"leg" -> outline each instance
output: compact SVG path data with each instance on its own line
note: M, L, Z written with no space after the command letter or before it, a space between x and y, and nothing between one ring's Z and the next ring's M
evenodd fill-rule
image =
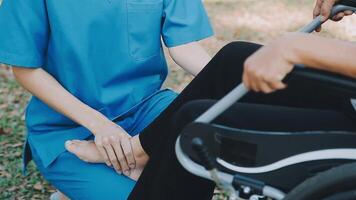
M38 160L35 152L33 150L34 160L42 175L54 186L62 192L72 200L96 200L100 199L111 200L126 200L136 182L124 176L117 174L113 169L108 167L104 164L90 164L82 161L72 154L68 152L61 154L54 163L53 163L47 168L43 167L40 160Z
M289 132L306 131L356 131L356 125L352 116L340 111L318 109L312 108L300 108L275 105L271 105L248 103L236 103L216 119L212 123L247 130L270 131L285 131ZM215 103L217 100L197 100L188 103L180 109L180 114L182 119L194 119ZM178 120L183 124L177 125L180 127L184 126L190 121L186 120Z
M187 172L181 167L176 158L174 148L174 144L178 133L188 124L216 102L215 100L196 100L182 106L176 113L169 124L171 127L169 134L170 138L168 139L166 144L160 147L162 153L157 156L152 156L145 169L134 190L130 196L130 199L211 199L214 186L208 181L192 175ZM244 129L248 129L272 131L294 131L317 130L347 130L356 131L356 126L352 118L341 112L329 110L297 108L280 106L244 103L237 103L222 115L215 120L214 123Z
M262 46L256 44L243 42L235 42L229 44L219 51L215 57L211 61L202 71L186 88L164 112L147 128L140 134L140 140L145 151L150 155L158 145L155 144L165 143L166 135L161 133L167 131L167 122L181 106L190 101L198 99L219 99L225 95L241 82L244 61ZM289 87L285 90L279 91L268 95L264 94L251 92L243 98L240 102L245 102L261 104L275 105L279 105L291 107L306 108L314 108L334 110L341 110L349 113L353 110L349 99L332 93L327 90L311 84L299 81L292 76L287 82Z
M261 47L255 44L239 42L230 44L222 49L205 68L165 111L147 128L140 135L140 140L144 149L147 151L151 158L147 164L146 167L130 197L132 199L164 199L169 197L163 195L179 196L179 192L186 191L191 191L186 187L195 188L195 190L187 193L200 197L195 199L210 199L209 195L212 187L207 181L192 177L183 170L181 168L174 155L174 143L180 131L186 123L183 123L173 131L171 122L175 113L187 102L198 99L219 99L241 82L243 64L246 58ZM299 108L307 107L314 108L312 107L334 110L340 110L348 100L336 97L309 85L299 85L290 83L288 90L281 91L270 95L265 95L253 93L248 94L242 101L263 104L281 105ZM169 172L173 178L164 178L162 174L168 175ZM178 180L182 180L176 184L171 184L172 180ZM177 189L168 189L169 185L174 185ZM167 189L158 191L157 188L166 188ZM185 199L190 199L190 197L185 197ZM166 191L164 195L162 191Z
M150 155L151 155L155 148L159 146L154 144L164 144L167 136L166 134L162 134L162 132L166 132L169 127L168 122L182 105L190 101L198 99L219 99L221 98L241 82L243 68L242 67L244 62L247 58L261 47L260 45L246 42L236 42L229 44L219 51L210 62L181 93L167 109L152 123L140 134L140 140L145 151Z

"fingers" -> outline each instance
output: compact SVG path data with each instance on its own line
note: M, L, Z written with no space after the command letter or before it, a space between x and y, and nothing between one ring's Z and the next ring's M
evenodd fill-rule
M122 173L121 170L121 166L119 162L118 163L117 155L116 155L114 150L112 146L113 145L107 145L105 149L109 157L110 161L112 165L116 171L116 172L121 174Z
M321 7L322 7L323 0L317 0L316 3L316 4L313 11L313 18L315 18L320 15L321 11Z
M111 166L111 163L107 154L106 150L105 150L103 142L101 137L95 137L95 140L94 141L96 145L98 150L103 157L107 166Z
M242 81L246 88L251 89L251 86L249 78L247 75L246 70L244 70L243 77L242 76Z
M335 0L326 0L322 1L321 9L320 13L323 17L322 21L325 21L330 17L331 11L332 8L335 3Z
M273 92L277 90L285 89L286 87L286 85L282 82L283 78L283 75L281 79L279 76L274 75L270 75L266 74L266 75L262 77L262 81L259 82L258 86L260 90L264 93L268 94Z
M121 140L121 146L124 154L126 158L127 164L128 164L130 169L134 169L136 166L136 162L134 157L133 150L131 144L130 138L126 137L123 137Z
M260 82L259 85L260 90L264 93L268 94L273 92L275 90L266 82Z
M247 67L244 72L243 77L243 82L247 88L251 89L255 92L262 92L268 94L273 92L277 90L285 89L287 87L286 86L282 81L284 77L284 76L277 75L274 73L267 73L263 71L259 72L258 70L254 71L255 70L251 70Z
M251 75L247 76L246 74L246 79L245 77L243 83L244 81L245 86L255 92L262 92L268 94L273 92L277 90L280 90L286 88L286 85L281 81L277 80L274 78L270 78L267 76L262 76L258 77L255 76L251 77Z
M320 15L321 11L321 8L323 0L317 0L316 3L316 4L313 11L313 18L315 18ZM319 32L321 31L321 26L317 28L316 31Z
M113 167L118 173L123 173L128 176L130 175L130 169L134 169L136 167L136 163L132 148L131 147L131 142L130 140L131 136L126 133L126 131L116 124L111 122L106 125L95 135L95 139L94 141L96 145L98 150L104 159L106 164Z
M322 16L322 21L325 21L330 17L331 11L337 0L317 0L313 12L313 18L315 18L320 15ZM336 14L338 15L333 16L332 19L334 21L339 21L345 16L352 15L353 13L353 12L349 10ZM318 32L321 30L321 27L320 27L315 30Z
M334 16L333 16L332 20L335 21L340 21L345 15L345 13L343 12L341 12L339 13Z
M330 18L331 12L333 7L338 0L317 0L315 7L313 11L313 18L314 18L320 15L323 17L321 19L323 22ZM352 13L352 11L346 11L344 12L339 13L331 18L335 21L340 21L344 16L351 15ZM315 30L318 32L320 32L321 31L321 27L319 27Z
M116 158L118 162L121 167L120 171L122 171L125 175L129 176L130 171L129 170L129 166L128 166L126 158L121 146L121 138L111 137L111 143L116 155Z
M348 11L344 11L345 16L348 16L353 14L354 12L350 10L346 10Z
M246 87L251 90L256 92L260 92L259 88L254 78L253 77L252 75L251 77L251 73L249 69L250 68L245 68L243 75L243 82L245 86Z
M281 90L286 88L288 86L281 81L277 81L272 83L271 82L272 86L271 87L275 90Z
M250 81L250 87L251 85L250 89L256 92L260 92L261 90L259 86L259 83L255 80L259 80L255 78L251 78Z
M334 16L333 16L332 20L335 21L339 21L343 19L343 17L348 16L353 14L353 11L347 10L348 11L341 12Z

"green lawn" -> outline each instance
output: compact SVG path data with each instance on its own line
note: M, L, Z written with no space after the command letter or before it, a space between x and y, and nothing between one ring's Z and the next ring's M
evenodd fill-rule
M24 177L21 170L22 168L21 156L23 143L25 137L24 116L25 106L30 95L19 86L11 76L8 69L1 66L0 73L0 151L0 199L43 199L52 191L48 185L42 179L39 173L35 169L33 164L30 165L28 172L28 176Z
M209 0L205 2L216 33L216 37L201 42L208 50L213 55L224 45L230 41L238 39L260 42L264 43L288 31L293 31L310 20L314 0L268 0L264 1L254 0ZM54 191L41 177L35 169L33 164L30 165L27 176L23 177L21 173L21 150L25 136L24 117L25 106L30 96L14 80L8 68L2 66L0 69L0 200L5 199L15 200L26 199L47 199L49 194ZM322 34L328 37L333 37L342 39L355 40L356 36L355 30L350 28L351 24L355 25L356 21L355 17L347 19L340 23L331 23L325 26L325 30ZM171 72L166 85L178 91L182 90L192 78L185 73L170 61Z

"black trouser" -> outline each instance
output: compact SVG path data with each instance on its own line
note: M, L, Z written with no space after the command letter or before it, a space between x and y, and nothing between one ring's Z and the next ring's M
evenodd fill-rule
M256 44L241 42L234 42L223 48L165 111L148 127L139 135L143 147L149 155L150 159L129 198L137 200L175 200L190 199L198 200L202 199L211 200L214 188L213 182L195 176L184 170L178 162L175 155L174 148L175 141L184 126L193 120L213 104L217 100L221 98L241 82L244 60L261 47ZM349 99L312 86L301 82L291 82L286 90L276 92L270 95L250 93L214 121L217 123L239 128L246 129L273 131L333 130L356 130L356 125L352 107Z

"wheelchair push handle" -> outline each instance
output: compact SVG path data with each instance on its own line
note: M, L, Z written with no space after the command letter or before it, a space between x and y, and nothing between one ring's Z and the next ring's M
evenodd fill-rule
M355 14L356 10L356 0L343 0L339 2L338 3L338 4L334 6L332 10L329 18L331 18L337 14L344 11L350 10L354 12ZM324 21L322 21L322 16L318 16L310 23L299 30L298 32L306 33L310 33L317 29L318 27L324 23L326 22Z
M310 69L311 68L306 68L302 65L297 65L290 75L294 75L316 81L320 81L326 84L336 84L337 86L349 88L356 90L356 80L344 76L333 74L333 73ZM209 123L211 122L236 102L246 95L249 91L243 83L242 83L231 91L224 97L196 119L195 122L205 123ZM331 12L330 18L343 11L350 10L356 13L356 0L341 0L338 4L334 6ZM325 23L319 15L311 22L299 30L298 32L306 33L310 33L317 29L321 24Z

